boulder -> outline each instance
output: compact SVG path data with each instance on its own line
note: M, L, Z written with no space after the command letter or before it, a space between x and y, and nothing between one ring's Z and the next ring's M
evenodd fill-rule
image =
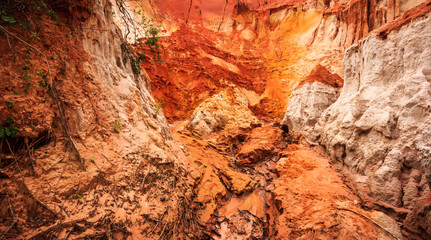
M286 113L281 123L282 126L286 126L291 131L306 131L313 128L320 116L331 104L335 102L338 96L337 89L343 85L343 79L336 74L332 74L324 67L320 65L317 65L310 74L292 93L289 99L289 102Z
M248 107L248 101L244 94L238 89L232 86L207 99L198 106L193 113L187 125L187 128L196 133L202 136L207 135L222 130L245 129L260 125L260 122L254 115Z

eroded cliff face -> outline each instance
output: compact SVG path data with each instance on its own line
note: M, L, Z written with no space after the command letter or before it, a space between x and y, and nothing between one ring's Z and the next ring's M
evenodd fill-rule
M64 238L119 239L378 239L427 238L430 234L430 163L429 68L429 2L409 13L418 1L264 1L199 1L147 0L128 2L103 0L96 2L81 0L62 3L47 1L47 9L53 8L64 25L53 21L46 12L31 11L26 16L34 21L36 36L8 25L0 29L1 74L7 78L0 83L2 123L11 115L21 129L17 137L1 141L0 198L0 223L1 237L31 239ZM126 16L138 20L143 14L162 24L161 62L154 59L151 50L141 45L130 46L143 35L128 33ZM147 70L138 74L134 54L147 53L141 65ZM304 129L327 149L311 148L317 144L305 140ZM279 121L287 108L284 123L288 128L280 128ZM347 52L343 66L344 49L355 43ZM362 41L374 29L376 34ZM343 163L339 167L333 159Z
M19 129L18 138L1 137L1 220L2 238L15 239L84 238L98 239L105 238L123 239L130 235L138 239L156 234L151 229L157 230L158 237L163 226L154 223L162 216L166 217L164 226L174 224L175 219L182 219L186 222L176 224L176 230L165 234L181 236L195 229L190 202L190 171L186 170L186 161L178 145L174 143L166 120L148 90L149 79L132 71L129 53L124 48L123 33L113 20L115 2L102 0L96 3L89 1L77 1L56 5L49 1L39 10L27 2L23 2L28 9L27 16L33 27L28 28L37 33L36 37L32 37L18 25L3 25L1 32L1 74L5 77L1 82L1 124L9 116L14 118ZM56 24L45 13L45 8L55 13L61 23ZM27 78L19 70L25 65ZM198 237L200 232L193 232Z
M353 179L363 201L370 201L371 206L392 211L392 215L405 225L406 230L416 232L424 236L429 235L429 211L423 209L429 206L430 183L429 174L430 169L429 162L430 157L428 139L430 113L429 109L430 97L429 67L430 57L429 49L430 15L427 11L430 7L430 3L424 3L417 8L407 12L392 23L376 30L374 34L355 44L348 49L344 58L345 77L340 96L334 101L334 95L337 88L328 84L324 86L317 80L296 89L293 93L283 123L295 132L302 131L312 140L322 144L333 159L341 163L346 175ZM419 221L423 221L419 228L411 226Z
M165 46L174 46L186 54L182 56L165 53L164 59L169 67L156 66L156 71L152 73L153 64L146 66L155 87L153 93L159 98L169 98L167 92L171 89L183 96L188 95L184 104L178 103L178 99L167 99L168 119L178 120L189 117L195 107L209 95L213 95L227 86L225 82L238 84L240 78L240 86L250 91L248 96L251 108L258 116L282 117L291 93L309 74L319 63L331 72L343 76L343 65L342 60L345 49L365 36L373 30L392 21L409 9L421 3L422 1L338 1L231 1L214 0L210 1L148 1L152 8L148 10L148 15L154 16L166 29L166 34L172 36L162 40ZM166 71L170 68L177 69L184 61L194 65L186 71ZM175 33L178 29L182 34L188 31L188 38L179 39ZM214 56L222 59L224 67L215 60ZM189 86L185 92L180 86ZM206 41L196 40L204 36ZM217 74L221 69L225 74ZM141 5L145 5L147 1L142 1ZM214 36L214 32L221 33ZM190 81L197 82L191 85ZM167 83L171 87L166 88Z
M372 36L351 47L347 50L344 62L345 68L345 85L338 100L323 113L315 129L318 134L318 141L323 144L332 156L343 163L361 188L362 194L368 193L375 200L391 204L394 208L401 207L412 210L416 204L430 204L422 198L429 194L430 178L430 147L429 143L430 119L429 105L431 101L430 89L429 64L431 60L429 32L431 34L431 17L429 13L397 31L388 34L385 40ZM429 234L429 226L423 229Z

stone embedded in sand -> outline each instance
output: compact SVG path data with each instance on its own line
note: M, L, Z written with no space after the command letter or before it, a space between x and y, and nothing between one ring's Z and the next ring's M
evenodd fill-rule
M193 113L187 125L189 129L203 136L222 130L231 130L241 128L249 128L260 125L259 121L248 108L248 102L244 94L236 88L232 87L225 88L226 89L206 100L197 107Z
M336 101L337 97L338 97L337 88L342 87L344 81L338 75L329 73L327 69L321 65L317 65L310 74L292 93L290 97L286 113L281 123L283 125L288 127L289 131L306 131L313 128L323 111Z

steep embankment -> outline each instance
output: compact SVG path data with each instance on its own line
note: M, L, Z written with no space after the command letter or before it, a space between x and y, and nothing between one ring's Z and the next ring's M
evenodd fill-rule
M399 15L418 4L414 1L265 1L202 1L146 0L129 2L101 0L97 2L82 0L59 2L8 1L6 12L1 5L0 74L6 78L0 84L0 122L9 132L19 129L17 137L2 137L0 147L0 221L1 238L42 239L318 239L393 239L429 237L429 130L429 70L425 63L429 61L428 41L422 46L418 36L429 37L429 2L398 20ZM132 47L126 41L137 43L144 28L132 29L143 13L148 17L155 17L164 27L161 43L162 62L154 61L152 51L142 44ZM288 102L289 130L309 130L330 154L298 143L306 138L300 133L281 130L276 123ZM142 64L148 72L141 71L136 56L147 53ZM373 36L360 40L381 25L378 34L383 40ZM346 54L344 76L342 60L345 48L357 42ZM342 162L343 166L332 163L331 158ZM169 126L164 113L173 124Z
M383 41L373 36L348 49L345 59L345 85L338 100L322 114L321 119L316 126L316 132L320 133L319 140L333 157L344 164L352 177L361 187L361 194L371 196L375 201L384 203L381 207L395 209L394 212L400 214L405 211L412 215L406 219L424 214L423 233L431 234L431 214L422 208L430 205L429 189L431 185L430 162L430 105L431 101L429 67L431 53L430 52L431 15L427 14L399 30L388 34Z
M308 83L293 92L283 123L296 131L305 131L311 139L323 145L332 158L343 165L344 174L353 180L362 199L368 202L369 207L383 210L402 223L406 234L410 237L417 235L427 238L430 234L430 167L429 163L430 155L429 135L430 127L430 91L429 64L430 60L429 45L431 3L429 1L409 11L391 23L376 30L371 35L348 49L344 58L345 74L344 85L338 98L334 98L335 88L315 82ZM298 109L298 102L303 105ZM320 85L320 91L315 89Z
M248 90L248 98L251 104L251 109L260 117L270 116L271 119L282 116L291 93L310 73L319 63L333 73L343 76L343 65L342 60L345 49L365 36L371 31L392 21L409 9L419 4L422 1L382 1L378 3L370 0L354 1L268 1L262 2L253 0L243 1L214 1L141 1L141 6L147 3L153 7L146 11L166 28L166 35L171 37L162 38L162 42L166 42L165 46L173 46L185 54L179 55L166 52L162 58L167 62L167 67L145 64L146 68L154 82L154 95L166 98L166 108L169 108L168 119L177 120L189 117L193 109L209 95L215 94L226 86L225 82L237 84ZM173 99L167 92L175 92L184 97L188 100ZM177 66L187 64L187 70L181 71ZM188 36L180 39L177 34L184 34ZM205 41L198 40L203 34ZM178 30L183 33L174 34ZM167 71L170 67L175 71ZM218 74L221 70L225 74Z
M64 238L121 239L131 235L136 238L147 236L183 236L192 231L198 238L200 233L193 217L190 186L193 182L188 170L180 166L185 162L178 146L174 144L165 118L148 91L149 79L132 72L130 56L124 44L122 32L113 21L113 14L121 14L110 1L67 1L61 4L47 1L40 5L31 1L14 2L10 1L1 3L18 23L2 23L0 43L1 59L0 108L1 126L7 126L9 119L13 118L19 131L17 137L1 137L0 203L1 238L16 239L60 239ZM24 15L19 9L27 9Z

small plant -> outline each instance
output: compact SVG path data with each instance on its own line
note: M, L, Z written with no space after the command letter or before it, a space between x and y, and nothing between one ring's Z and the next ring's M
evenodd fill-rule
M43 1L41 1L37 3L34 5L34 8L35 10L39 10L43 8L46 9L48 8L47 4Z
M27 30L31 29L33 26L33 22L29 20L27 21L23 19L20 19L19 24L18 22L19 26L20 26L24 29Z
M51 18L52 21L57 22L55 23L59 26L61 26L65 25L64 23L60 21L59 17L55 11L53 10L42 0L33 5L33 7L34 9L39 11L40 10L44 10L46 15Z
M126 43L121 44L121 48L123 53L127 55L129 57L133 73L137 75L139 75L142 69L140 62L144 59L144 55L137 53L137 57L133 54L131 49L130 44Z
M38 85L44 88L47 88L48 86L47 79L47 75L44 73L40 71L38 71L37 73L41 78L42 76L42 80L37 82L40 84Z
M1 17L3 21L9 24L13 24L17 22L15 18L10 16L3 16Z
M139 24L144 30L144 35L145 41L143 42L150 50L153 54L154 56L154 60L159 63L162 63L160 52L160 45L158 44L160 37L160 32L162 28L163 27L159 24L160 25L155 25L154 23L154 19L149 19L141 13L140 9L137 13L141 15L142 17L141 22L139 22ZM136 45L141 46L142 46L142 42L141 41Z
M29 82L27 82L25 87L24 92L25 94L29 94L28 93L29 88L33 85Z
M8 116L6 119L6 126L0 125L0 138L11 137L15 137L19 131L19 129L12 116Z
M120 133L121 129L125 127L121 125L121 120L117 120L114 124L114 130L116 133Z
M93 13L94 11L94 10L89 4L86 8L86 9L89 13Z
M30 37L33 38L40 40L39 34L36 32L32 32Z
M156 111L155 115L158 115L159 111L161 110L162 106L166 104L163 99L164 98L159 98L161 99L156 100Z
M77 193L77 198L80 199L82 199L82 195L78 194Z
M31 79L29 68L30 64L30 60L31 54L32 53L31 48L27 47L27 52L25 56L26 56L25 60L24 61L25 63L23 69L20 71L25 75L23 76L24 80L28 80L30 81ZM27 82L25 89L24 88L24 93L28 94L28 91L32 84L31 83L31 82Z
M145 54L141 52L137 51L131 51L130 44L126 41L130 39L129 34L133 34L135 42L134 47L141 47L144 45L146 45L154 56L154 60L158 63L164 63L161 59L160 50L160 46L158 42L160 38L159 34L161 30L161 25L154 25L154 19L149 19L144 16L142 10L138 10L134 9L133 12L142 16L141 21L136 21L132 18L125 5L125 0L116 0L116 3L119 10L120 15L124 22L126 28L124 37L125 41L122 45L122 51L130 60L133 72L137 75L139 75L142 69L141 65L141 61L144 60Z
M10 108L14 107L13 106L13 103L11 102L6 102L6 106Z
M46 9L45 12L46 15L52 19L50 20L52 20L59 26L65 25L64 23L60 21L59 17L56 12L55 12L51 9Z

